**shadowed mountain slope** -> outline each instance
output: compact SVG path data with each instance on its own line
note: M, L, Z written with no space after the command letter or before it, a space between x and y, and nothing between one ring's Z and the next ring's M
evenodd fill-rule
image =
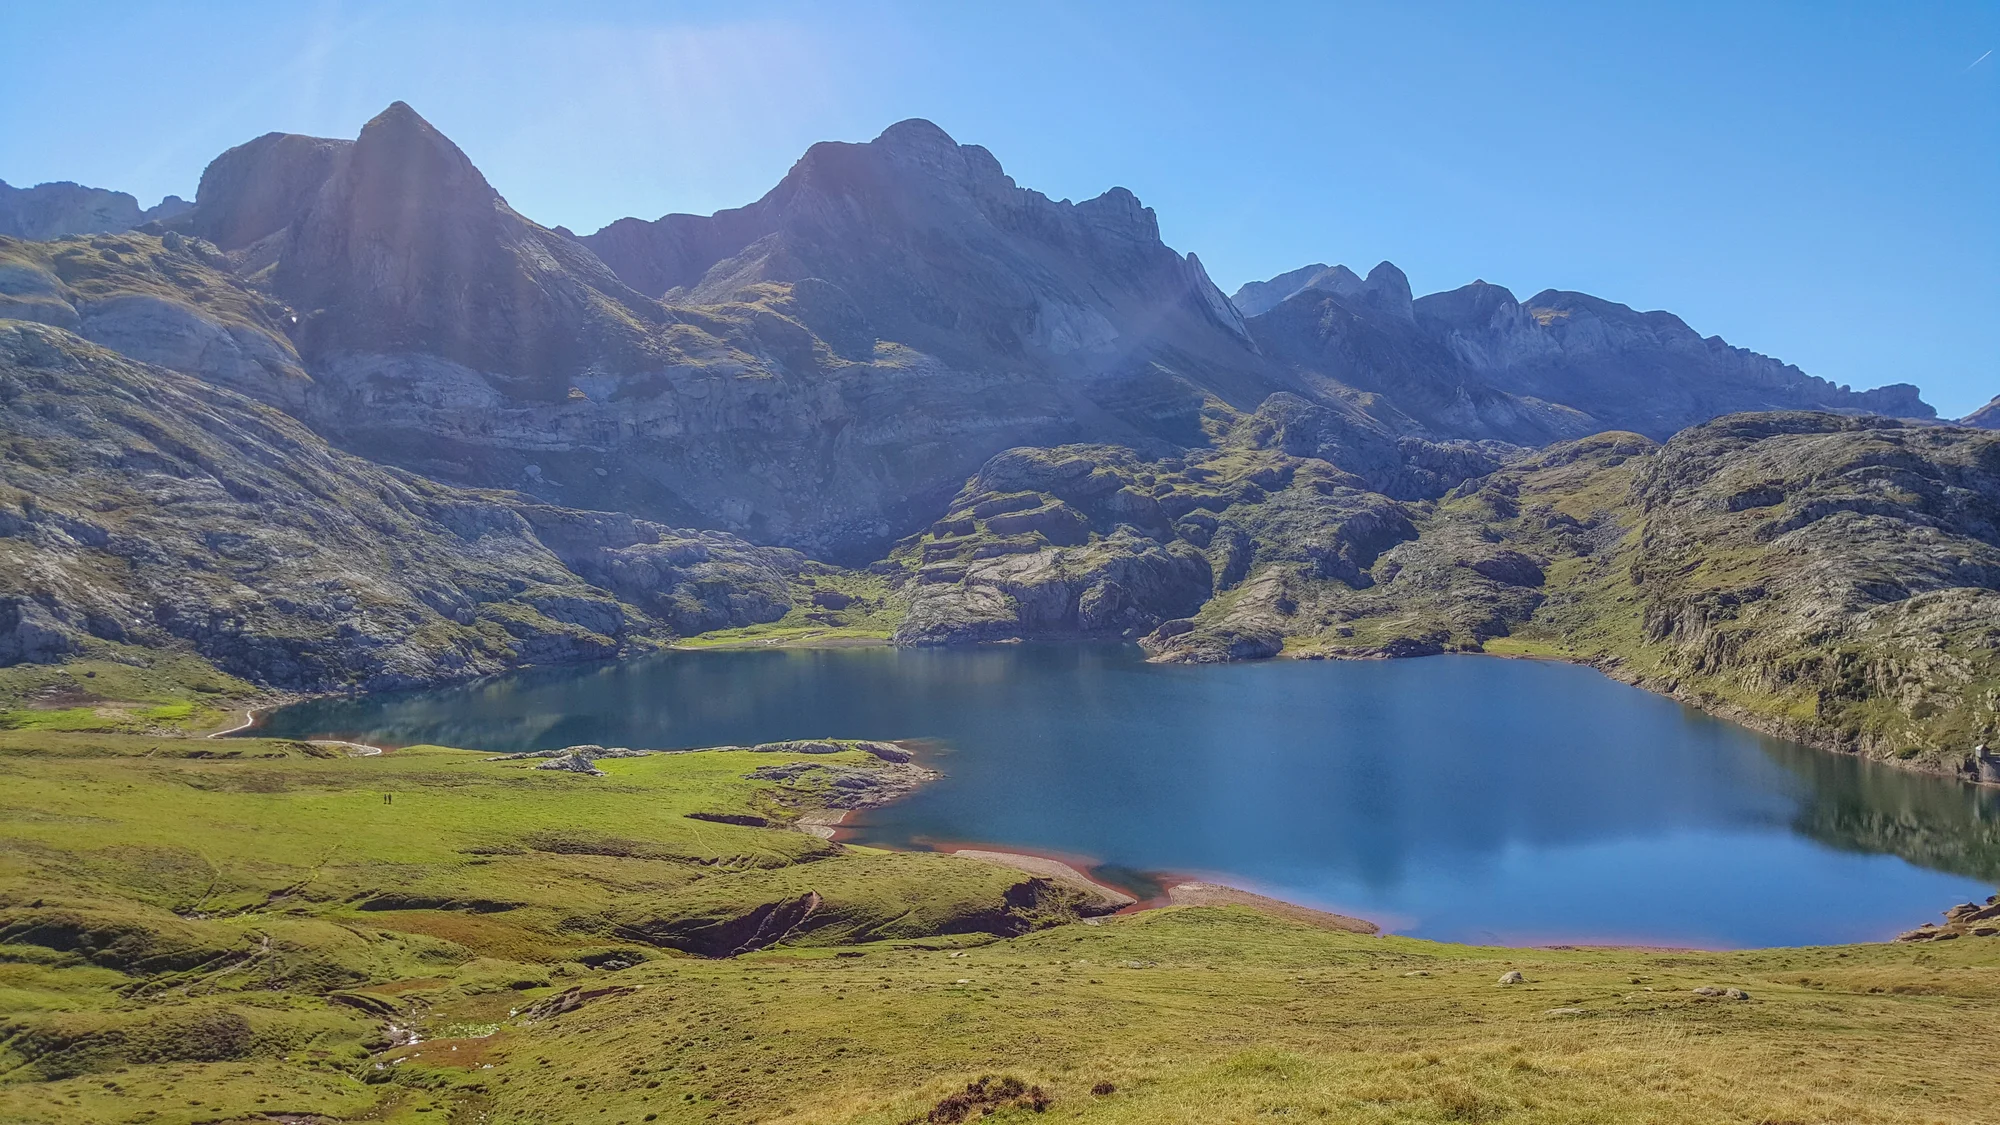
M865 554L922 522L986 456L1010 446L1092 438L1163 450L1204 441L1202 410L1214 400L1250 410L1276 387L1243 336L1240 318L1193 261L1160 244L1152 214L1122 190L1072 206L1015 187L985 150L957 145L928 122L904 122L870 145L818 145L766 199L740 212L646 227L654 249L682 226L701 231L641 269L607 237L579 241L518 216L452 143L401 102L369 122L355 143L271 134L226 153L208 169L195 213L175 226L202 239L194 247L279 306L272 315L309 381L285 407L348 450L460 484L520 488L550 501L715 527L834 554ZM674 282L666 304L629 286L591 251L594 244L649 290Z
M823 143L813 146L776 187L754 205L706 218L674 215L647 225L624 220L584 239L630 282L678 302L717 303L748 283L819 278L840 288L880 335L955 361L1006 358L1049 362L1068 356L1087 366L1114 367L1166 346L1233 356L1244 336L1240 317L1194 260L1161 244L1155 215L1122 187L1074 205L1017 186L985 148L959 144L929 121L909 119L867 144Z

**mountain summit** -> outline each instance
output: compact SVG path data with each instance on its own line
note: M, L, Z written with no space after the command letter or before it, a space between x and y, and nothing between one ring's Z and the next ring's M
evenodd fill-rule
M1016 185L986 148L960 144L931 122L914 118L892 126L868 144L829 142L813 145L774 189L750 206L706 217L669 215L650 223L626 218L582 239L630 285L676 303L715 304L758 282L794 282L815 277L839 287L883 336L955 361L1087 355L1093 364L1131 362L1152 347L1167 345L1227 354L1245 338L1241 320L1192 255L1179 255L1160 242L1156 215L1122 187L1081 203L1058 201Z
M1317 263L1281 274L1267 281L1245 283L1231 299L1244 317L1260 315L1293 296L1309 290L1321 291L1391 311L1410 320L1412 296L1407 277L1392 262L1382 261L1364 279L1344 265L1327 266Z
M623 286L591 254L513 211L460 149L407 105L398 101L366 124L293 227L278 263L273 288L301 312L301 347L309 354L418 351L521 381L525 390L560 396L569 385L567 376L612 352L636 353L627 322L664 320L660 308Z

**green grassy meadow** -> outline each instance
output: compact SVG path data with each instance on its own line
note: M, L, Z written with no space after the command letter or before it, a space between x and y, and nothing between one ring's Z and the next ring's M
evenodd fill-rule
M1989 1120L2000 1086L1987 1046L2000 1032L2000 939L1721 953L1479 948L1330 932L1233 907L1169 908L1095 919L1049 883L975 860L844 847L791 827L826 802L836 772L890 768L862 751L807 755L729 749L601 761L597 778L433 746L361 758L298 742L12 729L0 741L0 1123L360 1122L509 1123L905 1122L966 1119L1122 1122L1530 1122L1935 1123ZM754 931L778 939L736 956L705 956ZM1039 1088L1042 1096L952 1096L985 1075L988 1091ZM781 933L766 923L809 900L813 907ZM1748 1000L1696 995L1697 987L1742 989Z

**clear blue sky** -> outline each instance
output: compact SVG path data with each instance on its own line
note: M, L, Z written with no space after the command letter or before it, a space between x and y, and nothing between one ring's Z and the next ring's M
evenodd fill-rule
M619 216L712 211L762 195L813 140L868 138L902 117L921 116L992 150L1022 185L1076 199L1124 184L1157 209L1168 242L1199 254L1225 290L1310 261L1400 264L1421 294L1482 277L1526 295L1549 285L1678 313L1696 328L1857 386L1913 381L1949 416L2000 394L2000 54L2000 4L1175 4L973 3L139 4L9 0L0 16L0 179L19 185L60 178L131 191L149 204L169 192L191 197L203 165L220 150L271 129L347 137L391 100L405 99L455 139L520 211L585 232Z

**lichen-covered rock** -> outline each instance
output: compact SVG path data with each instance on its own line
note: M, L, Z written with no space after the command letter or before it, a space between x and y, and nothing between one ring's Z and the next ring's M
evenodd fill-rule
M1125 531L1076 548L1045 546L1028 553L973 559L950 581L916 581L910 591L907 615L894 636L898 644L934 644L1077 634L1136 635L1154 627L1161 619L1191 614L1211 593L1211 575L1205 558L1184 543L1163 544Z

